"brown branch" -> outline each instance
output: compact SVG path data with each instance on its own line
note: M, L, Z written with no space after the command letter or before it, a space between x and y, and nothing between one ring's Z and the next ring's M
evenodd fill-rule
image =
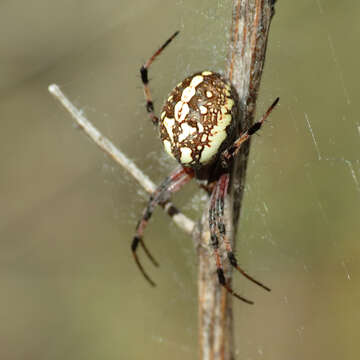
M237 91L239 96L241 111L241 116L239 128L239 132L253 123L256 101L265 59L266 47L271 19L274 13L274 0L234 0L232 8L232 22L230 50L228 56L227 76ZM205 209L200 225L194 233L194 239L199 245L198 250L199 272L198 276L199 298L199 351L201 360L227 360L234 359L233 336L232 297L219 285L216 273L216 267L210 256L208 248L209 240L208 217L208 209ZM231 189L226 202L231 205L226 208L227 225L228 229L227 233L234 247L238 221L240 213L245 182L246 170L249 153L250 142L246 142L242 147L236 159L231 184ZM227 278L231 279L231 268L225 268ZM238 302L236 306L248 306Z

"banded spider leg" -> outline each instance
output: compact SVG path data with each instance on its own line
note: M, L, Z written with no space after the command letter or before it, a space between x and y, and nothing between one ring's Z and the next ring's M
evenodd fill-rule
M140 244L151 261L156 267L158 264L145 245L143 239L143 234L156 206L166 203L169 199L171 195L179 190L194 177L194 171L188 168L180 167L169 176L162 182L151 196L147 206L144 211L142 217L136 227L136 232L131 245L132 252L136 263L145 278L152 286L156 285L152 279L148 276L138 258L136 250Z
M218 279L220 283L230 294L247 303L253 304L253 301L247 299L236 293L226 281L219 251L220 242L224 243L230 264L249 280L268 291L271 289L258 281L244 271L238 264L229 240L226 235L226 228L224 220L224 213L225 199L228 189L230 175L226 173L221 175L217 182L210 199L209 220L209 224L211 236L211 243L214 253L216 262Z
M158 125L159 120L157 116L155 115L154 110L154 106L149 86L148 71L151 65L154 61L170 43L174 38L178 35L179 31L176 31L147 61L140 69L141 78L143 85L146 102L146 109L154 125Z

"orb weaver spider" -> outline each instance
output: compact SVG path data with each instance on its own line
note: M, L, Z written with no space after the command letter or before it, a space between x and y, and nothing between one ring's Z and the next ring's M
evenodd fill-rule
M153 286L156 285L145 271L137 256L137 250L139 243L155 266L159 265L144 244L143 235L146 226L156 206L166 203L172 194L178 191L193 178L206 182L205 188L210 196L209 216L210 242L215 258L219 283L233 296L249 304L253 302L236 293L226 281L219 251L219 241L224 242L229 263L249 280L266 290L270 292L269 288L249 275L239 266L226 233L224 218L224 202L228 189L233 160L243 143L258 131L280 99L275 100L260 120L244 131L236 138L236 130L239 124L240 113L238 96L235 88L218 73L210 71L204 71L196 73L186 78L175 87L170 93L161 112L160 119L155 115L153 102L149 86L148 71L154 61L177 35L178 30L158 49L140 69L146 103L146 109L154 125L159 127L160 137L166 152L180 163L179 167L168 176L157 188L151 196L141 218L136 227L136 233L133 239L131 247L135 261L144 277ZM173 215L177 210L173 208Z

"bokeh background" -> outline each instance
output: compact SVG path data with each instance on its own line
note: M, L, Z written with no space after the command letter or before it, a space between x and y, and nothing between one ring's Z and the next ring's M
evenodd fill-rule
M148 197L135 181L109 159L76 127L68 114L47 92L48 84L56 83L101 131L134 160L157 183L176 165L164 154L153 127L146 115L138 70L141 64L174 30L181 29L180 35L151 69L152 87L158 111L169 90L190 73L206 68L218 71L224 69L230 21L231 0L166 1L154 0L61 1L45 0L0 2L0 295L0 358L6 360L35 359L197 359L197 315L196 258L191 240L177 229L161 209L157 210L146 233L147 242L162 266L155 270L144 258L144 264L158 284L156 289L150 288L135 266L130 251L130 243L136 223ZM276 96L281 96L280 105L252 145L245 197L238 238L237 255L243 267L274 289L269 295L237 275L233 287L257 302L253 308L237 301L234 305L237 359L354 359L359 357L360 202L360 162L359 71L360 2L325 0L285 1L278 0L272 25L265 69L257 111L259 117ZM173 200L189 217L198 218L204 205L204 194L192 183Z

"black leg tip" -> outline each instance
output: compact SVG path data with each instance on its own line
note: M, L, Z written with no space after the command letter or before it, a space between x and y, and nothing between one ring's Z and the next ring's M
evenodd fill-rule
M280 97L277 97L272 105L272 107L275 107L278 103L280 99Z
M132 253L133 252L135 252L138 246L140 239L138 236L135 236L133 239L131 246Z

